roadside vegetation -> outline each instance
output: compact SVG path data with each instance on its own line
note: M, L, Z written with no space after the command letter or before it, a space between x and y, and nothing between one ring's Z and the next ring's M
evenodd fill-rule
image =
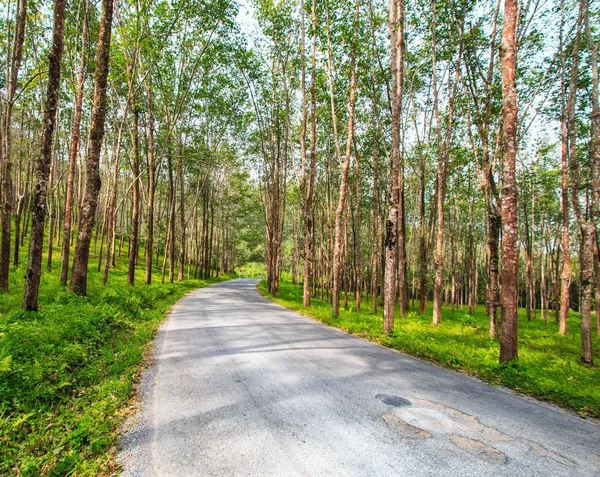
M445 367L470 374L492 384L505 386L514 390L576 411L582 416L600 417L600 371L596 368L583 365L580 360L581 339L579 314L571 312L569 319L571 331L565 336L558 334L558 325L552 316L547 326L538 314L537 319L528 322L524 309L519 309L519 361L498 364L499 341L489 336L489 320L482 305L476 307L472 317L465 308L456 307L454 311L448 306L443 307L443 323L433 326L431 305L422 316L417 313L418 303L406 314L406 318L395 320L394 331L389 334L384 333L382 307L376 315L371 312L371 299L363 299L360 313L355 312L355 302L349 297L348 308L341 307L339 319L333 315L330 303L313 297L310 309L303 308L303 288L286 281L280 283L279 298L274 298L268 293L266 281L262 281L259 286L261 293L275 302L328 325L338 328L360 337L414 356L434 362ZM600 337L594 333L595 350L600 347Z
M0 476L19 475L26 476L111 475L114 471L114 445L120 426L127 414L128 405L146 350L169 309L178 299L191 290L228 279L234 275L225 275L218 278L161 284L159 273L155 276L153 285L142 285L144 269L137 272L139 283L136 287L126 286L127 264L124 260L112 271L108 285L101 286L101 274L90 269L87 297L81 297L68 292L58 281L59 266L43 274L38 313L21 311L23 288L22 269L12 270L10 293L0 293Z

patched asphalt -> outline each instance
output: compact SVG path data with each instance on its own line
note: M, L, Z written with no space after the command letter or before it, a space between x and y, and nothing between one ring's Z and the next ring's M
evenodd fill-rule
M180 300L157 335L154 363L144 372L141 388L142 410L124 436L118 458L124 469L123 475L144 477L241 476L589 476L600 475L600 424L570 413L371 343L326 326L281 307L261 297L256 289L257 280L240 279L201 289Z

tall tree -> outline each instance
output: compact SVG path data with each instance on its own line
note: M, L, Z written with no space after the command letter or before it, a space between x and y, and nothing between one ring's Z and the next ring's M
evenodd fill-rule
M77 164L77 157L80 147L80 137L86 69L90 3L89 0L85 0L84 15L81 37L81 57L79 70L77 78L77 84L73 122L71 130L69 156L69 165L65 197L63 231L63 241L62 248L60 281L63 285L67 284L70 259L71 237L73 217L75 175Z
M594 253L597 248L596 235L596 219L599 202L598 167L598 117L598 80L597 47L591 40L591 34L589 30L589 5L588 0L580 0L580 12L578 26L574 44L572 74L571 79L572 83L577 84L578 71L577 66L578 62L581 24L584 22L592 59L592 102L591 131L589 161L589 174L591 186L590 213L586 213L581 204L580 192L582 188L581 179L581 166L577 143L575 119L571 116L569 128L569 163L573 209L578 223L581 235L579 260L580 264L581 301L580 309L581 319L581 338L582 342L581 355L582 362L588 365L593 365L591 317L592 301L592 293L594 286Z
M518 235L517 188L516 175L517 133L517 117L518 113L516 89L516 68L517 46L516 36L517 32L517 0L505 0L502 40L500 50L501 60L503 107L503 164L502 187L502 287L501 294L502 320L500 350L500 362L512 361L518 358L517 312L518 308L518 251L517 247Z
M154 158L154 125L153 104L152 89L150 79L146 79L147 122L148 150L147 154L148 168L147 203L146 230L145 257L145 282L148 286L152 281L152 256L154 244L154 213L155 191L155 180L156 166ZM151 66L148 66L148 73L151 74Z
M11 134L12 114L18 83L18 78L23 56L23 48L27 18L27 12L28 0L17 0L13 43L7 63L6 80L6 95L2 103L2 110L0 120L0 181L2 185L0 192L0 203L1 207L0 218L1 237L0 244L0 290L8 291L9 285L9 278L11 231L12 191Z
M89 252L92 235L92 231L96 213L101 184L99 169L100 156L105 129L107 77L108 76L114 0L103 0L97 49L92 112L86 163L86 173L85 190L79 218L78 236L75 250L70 283L70 290L80 295L87 296L87 279Z
M41 143L41 152L37 162L37 182L34 194L32 216L28 262L26 271L23 304L23 309L27 311L38 311L38 299L41 276L42 256L44 237L44 224L46 212L47 191L53 152L54 132L59 99L61 72L61 61L64 48L64 32L66 0L54 0L54 21L52 47L50 52L46 99L44 113ZM49 242L54 238L50 233Z
M404 46L404 0L390 0L390 10L389 23L392 81L391 101L392 137L390 160L390 176L391 180L389 194L390 200L388 217L386 222L385 241L384 301L384 330L387 334L394 330L394 316L397 292L397 276L399 263L398 256L398 241L399 219L401 205L401 181L403 181L401 165L400 125L402 109L403 86Z
M352 41L350 56L350 92L348 118L348 128L345 158L341 166L341 179L339 197L335 217L335 227L333 261L333 294L332 311L335 316L339 316L339 306L341 286L342 264L342 228L343 216L346 206L346 196L348 185L348 173L351 159L353 140L354 142L354 132L356 93L356 55L357 41L358 19L360 0L356 0ZM331 65L329 69L330 83L332 84ZM335 105L332 98L332 107L335 111Z

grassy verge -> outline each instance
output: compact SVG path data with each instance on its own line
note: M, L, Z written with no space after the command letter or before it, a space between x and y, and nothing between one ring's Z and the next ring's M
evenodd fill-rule
M88 297L76 297L58 284L59 262L55 262L54 271L43 273L39 313L26 313L20 310L23 290L23 265L11 271L11 292L0 295L0 475L21 475L26 476L111 475L115 469L113 446L137 377L144 353L169 309L178 299L191 290L231 278L226 276L204 281L194 280L172 284L161 284L159 275L154 276L155 285L143 285L143 271L139 270L134 288L126 285L126 263L111 272L108 286L100 285L101 275L90 267Z
M353 311L354 302L350 302L349 310L342 309L338 319L333 316L328 302L312 298L310 309L304 309L302 303L302 288L286 282L280 283L280 295L278 299L269 296L264 280L259 286L261 293L278 303L327 324L380 344L478 377L492 384L497 384L576 411L583 416L600 417L600 369L596 367L591 368L580 364L580 322L575 313L571 314L569 322L569 335L561 336L558 332L558 326L552 319L547 327L538 315L537 320L527 321L524 310L520 310L519 323L519 362L502 365L498 364L499 341L489 338L487 317L482 306L478 307L472 317L465 310L444 308L441 326L432 325L432 312L429 308L424 315L418 315L413 309L405 319L396 319L394 332L388 335L383 332L381 307L377 315L371 312L371 303L364 301L360 314ZM595 360L600 363L600 338L594 333Z

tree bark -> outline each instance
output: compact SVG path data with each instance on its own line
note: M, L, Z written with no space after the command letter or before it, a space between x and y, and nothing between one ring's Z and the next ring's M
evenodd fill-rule
M579 23L576 34L572 69L571 74L571 86L575 85L570 91L570 95L576 96L576 86L578 79L578 50L581 22L585 23L586 34L592 54L593 103L591 121L592 125L590 143L590 177L592 186L591 195L591 213L588 218L581 206L579 194L581 189L580 170L580 160L578 154L576 128L574 116L569 109L568 115L569 149L569 162L571 185L571 196L573 208L580 228L581 236L580 259L581 302L580 306L581 322L581 360L584 364L593 365L593 358L591 324L592 293L594 286L594 252L597 248L596 235L596 223L600 190L598 183L599 154L598 149L598 119L596 115L600 114L598 102L598 79L597 46L593 44L589 27L589 9L588 0L581 0Z
M139 137L138 133L139 115L139 110L136 104L134 104L133 115L133 122L131 134L132 144L132 171L133 175L132 196L131 223L128 262L128 269L127 284L133 286L135 281L135 271L139 249L139 232L140 200L140 173L139 150Z
M350 62L350 94L348 118L348 133L345 157L341 170L341 178L339 198L335 216L335 226L333 260L333 292L332 311L334 316L339 317L339 305L342 280L342 230L348 181L348 174L351 158L352 147L354 135L354 117L356 97L356 41L358 25L359 1L357 0L355 4L355 13L352 44ZM331 66L330 69L330 84L331 82ZM329 88L332 89L332 83Z
M61 62L64 46L64 29L66 0L54 0L54 19L52 47L49 58L49 67L45 108L44 109L43 126L41 142L41 150L37 166L37 182L34 196L33 213L28 260L25 278L23 309L27 311L37 311L42 262L42 253L44 237L44 222L46 210L46 197L52 159L54 134L59 98L61 71ZM52 243L52 234L48 241Z
M152 281L152 255L154 243L154 212L155 190L155 179L156 167L154 159L154 119L153 112L152 89L149 78L146 83L147 106L148 136L148 183L147 206L146 231L145 284L150 285Z
M1 238L0 243L0 290L9 291L9 277L11 238L11 229L12 193L11 134L12 112L18 80L18 74L21 66L26 25L28 0L19 0L17 6L17 15L15 21L15 28L12 55L6 77L6 95L0 123L0 179L2 186L0 193L1 212L0 217Z
M562 43L562 24L561 26L561 81L562 107L561 130L561 184L562 188L561 199L562 227L562 263L559 320L559 333L566 336L568 329L567 323L570 301L571 265L569 220L569 142L572 129L574 132L574 115L576 96L576 81L578 62L579 42L574 42L573 55L573 62L567 94L564 74L565 70L564 45ZM576 37L579 38L580 32L580 16L578 17Z
M68 280L72 225L73 217L73 208L74 186L77 162L77 156L79 152L80 142L80 135L85 78L85 74L87 58L87 43L90 2L86 0L81 39L81 61L78 74L74 116L70 139L69 160L69 165L64 208L63 239L62 249L60 283L66 285Z
M103 0L96 59L95 80L91 122L86 167L86 179L84 196L80 213L78 236L74 257L70 285L70 291L83 296L87 295L87 270L93 225L96 212L101 184L99 172L99 162L104 134L104 125L106 113L106 92L109 63L113 10L114 0Z
M594 255L595 304L596 320L596 332L600 336L600 314L598 310L600 305L600 258L598 246L598 237L596 229L599 220L600 192L600 114L599 91L598 54L599 44L593 41L591 33L589 18L589 4L586 9L585 22L585 26L587 42L588 47L591 52L592 80L592 95L591 99L592 103L590 137L590 158L592 182L592 221L594 225L594 234L593 243L595 252Z
M516 169L517 137L517 108L516 85L515 77L517 48L516 39L517 17L517 0L505 0L503 33L500 51L501 57L502 88L503 98L503 151L502 218L502 287L501 294L502 320L500 350L500 362L512 361L518 358L517 312L518 308L517 298L518 290L518 254L517 245L518 235L517 198Z
M316 0L312 0L312 10L311 15L313 32L312 37L311 60L311 84L310 88L311 102L311 119L310 160L308 176L308 184L306 176L306 141L307 119L307 105L305 71L305 23L304 0L301 1L302 17L302 96L303 112L301 138L302 172L301 194L304 230L304 268L303 291L303 306L310 307L310 286L313 260L312 253L313 216L314 190L316 159L316 33L317 29Z
M169 209L169 232L170 238L168 250L169 264L169 273L168 277L169 283L174 283L175 252L175 212L176 208L175 203L175 188L171 146L171 138L169 134L167 138L167 149L168 183Z
M178 165L180 188L180 219L181 237L180 260L180 264L178 274L178 281L183 281L184 275L184 269L186 257L186 235L185 231L186 227L185 222L185 186L184 179L183 156L183 140L181 137L179 146ZM218 270L218 264L216 264L217 268Z
M385 260L383 304L384 308L383 326L384 332L389 333L393 332L394 326L394 316L397 292L398 248L398 237L401 194L400 187L401 176L400 127L403 87L404 21L404 5L403 0L390 0L389 30L390 34L390 49L392 80L392 140L390 160L390 171L391 181L389 195L389 212L385 227Z

